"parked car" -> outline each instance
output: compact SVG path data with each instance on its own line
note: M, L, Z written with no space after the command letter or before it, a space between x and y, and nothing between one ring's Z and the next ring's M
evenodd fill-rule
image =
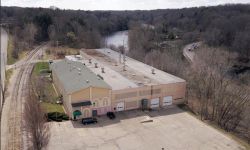
M96 118L90 117L88 118L83 118L82 120L82 124L86 125L89 124L94 124L98 122Z
M115 114L112 112L107 112L107 117L111 119L115 119Z

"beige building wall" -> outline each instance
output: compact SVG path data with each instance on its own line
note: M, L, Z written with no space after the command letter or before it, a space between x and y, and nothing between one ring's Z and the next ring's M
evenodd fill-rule
M110 93L111 95L111 91L110 89L100 88L94 87L91 89L92 93L92 97L91 101L95 104L94 106L95 108L102 107L106 107L111 105L111 98L109 97L111 97Z
M132 88L119 90L113 90L112 93L111 104L113 111L117 104L123 102L124 102L125 106L125 110L140 108L141 106L141 100L144 99L148 99L150 100L154 98L159 98L160 100L160 105L162 105L162 103L163 97L168 96L172 96L173 100L173 104L183 103L185 99L186 87L186 82L182 82L180 83L174 83L159 85L145 86L136 88Z
M97 109L103 107L108 107L111 105L110 96L110 91L112 90L108 89L95 87L91 87L72 93L71 96L71 101L69 106L72 110L73 109L70 113L73 118L72 114L74 110L80 110L82 113L82 118L92 116L92 112L91 110L96 108ZM76 103L85 101L88 100L92 102L92 106L82 107L73 107L72 109L71 103Z
M90 87L73 93L71 95L71 101L72 103L76 103L88 100L91 100L90 93L91 88Z

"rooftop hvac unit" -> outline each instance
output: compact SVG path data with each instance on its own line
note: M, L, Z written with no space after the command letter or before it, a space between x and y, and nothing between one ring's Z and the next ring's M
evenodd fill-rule
M155 75L155 69L154 68L151 70L153 75L154 73Z
M95 63L95 68L98 68L98 63Z

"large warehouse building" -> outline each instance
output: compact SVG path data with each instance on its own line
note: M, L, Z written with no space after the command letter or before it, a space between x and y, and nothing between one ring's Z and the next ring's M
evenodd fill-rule
M85 50L87 49L81 51L81 56L68 56L62 61L54 63L51 66L53 79L56 86L59 91L63 96L65 109L70 117L75 118L83 118L93 116L102 115L109 111L115 111L113 112L135 109L141 108L144 109L159 109L170 105L182 103L184 102L186 87L186 82L182 79L152 67L116 52L109 49Z

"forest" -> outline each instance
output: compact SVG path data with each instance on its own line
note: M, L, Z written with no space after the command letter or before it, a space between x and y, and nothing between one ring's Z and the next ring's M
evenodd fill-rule
M216 47L220 46L227 47L228 50L237 52L242 56L250 56L250 6L238 4L239 5L226 5L210 7L204 7L177 9L154 10L148 11L95 11L69 10L38 8L1 7L1 21L6 21L11 20L10 30L14 36L16 51L19 51L36 43L49 40L54 41L59 41L61 45L66 45L79 48L79 47L92 48L100 47L103 36L106 36L118 31L131 29L135 22L154 26L156 34L161 36L157 39L164 40L167 36L170 38L177 36L182 39L187 43L199 40L205 41L210 46Z

